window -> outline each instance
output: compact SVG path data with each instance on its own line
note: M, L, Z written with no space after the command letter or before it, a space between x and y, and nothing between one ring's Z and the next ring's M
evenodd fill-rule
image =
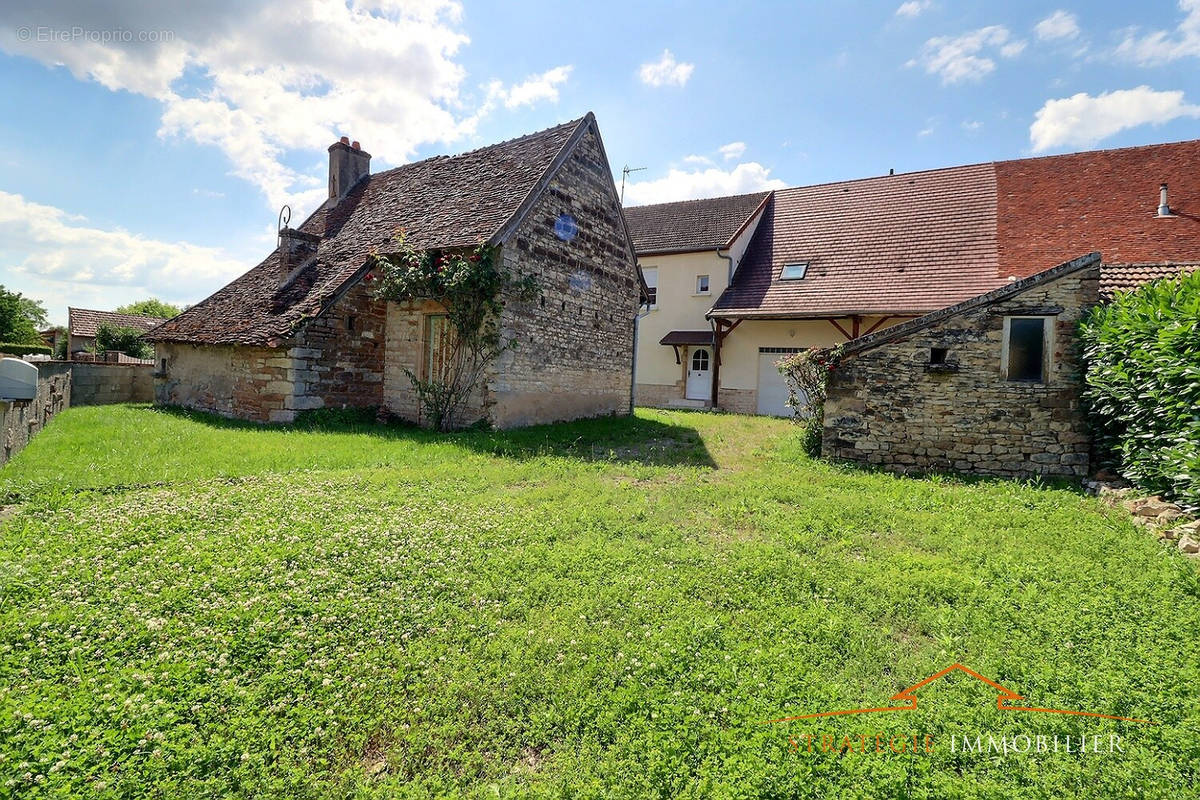
M932 365L941 365L946 364L947 348L933 347L930 351L930 356L929 363Z
M355 328L356 319L355 315L348 315L346 318L346 327L347 331L353 332Z
M1046 317L1005 317L1005 325L1003 362L1003 370L1005 378L1010 381L1033 382L1045 382L1049 373L1049 355L1050 349L1048 341L1049 328Z
M648 297L649 305L652 309L657 307L657 283L658 273L657 268L648 268L643 270L643 275L648 291Z
M708 350L704 349L698 349L693 352L691 360L691 367L692 371L707 371L709 368L709 361L710 359Z
M780 273L779 280L799 280L805 277L808 265L808 262L802 262L784 265Z
M447 315L427 315L426 320L426 355L424 367L424 380L444 382L447 369L447 360L449 356L449 337L452 331Z
M696 281L696 295L706 295L710 293L709 275L698 275Z

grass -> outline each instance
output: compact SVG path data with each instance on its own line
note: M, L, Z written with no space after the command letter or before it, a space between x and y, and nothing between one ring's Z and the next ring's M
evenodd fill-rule
M347 424L270 430L136 406L71 409L0 472L0 490L16 503L0 534L0 795L128 797L1180 797L1195 793L1200 762L1200 574L1193 563L1072 489L942 478L908 479L838 467L803 457L797 429L778 420L668 412L503 433L477 432L441 437L420 431ZM1029 704L1151 719L1158 725L996 710L994 690L959 673L924 688L917 710L767 724L763 720L817 711L884 705L893 694L958 661L1025 696ZM1123 753L952 753L951 735L1120 735ZM932 737L930 753L805 752L805 735L860 737Z

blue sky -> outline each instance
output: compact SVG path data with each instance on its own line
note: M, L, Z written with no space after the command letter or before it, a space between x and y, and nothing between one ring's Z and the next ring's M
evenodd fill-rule
M46 301L54 322L65 322L67 304L104 308L152 295L180 303L193 303L258 261L271 248L279 205L290 202L301 220L325 194L326 146L342 133L362 141L377 170L438 153L463 151L595 111L614 170L635 165L626 199L639 204L1026 156L1200 138L1200 1L970 4L931 0L849 3L456 3L439 0L324 0L146 4L135 0L84 3L49 0L0 12L0 283Z

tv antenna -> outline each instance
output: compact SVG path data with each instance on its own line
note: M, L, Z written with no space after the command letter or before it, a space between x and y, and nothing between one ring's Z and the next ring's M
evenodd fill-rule
M642 171L648 168L646 167L631 168L627 163L622 170L622 180L620 198L621 205L624 206L624 191L627 177L631 172Z

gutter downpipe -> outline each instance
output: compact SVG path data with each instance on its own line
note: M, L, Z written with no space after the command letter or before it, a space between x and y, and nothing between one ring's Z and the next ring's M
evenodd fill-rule
M722 337L720 333L720 326L714 318L709 321L713 331L714 350L711 393L711 406L713 410L718 410L719 399L721 352ZM716 256L728 262L727 281L727 289L732 283L734 272L734 262L731 256L721 251L726 248L716 247L715 252Z

